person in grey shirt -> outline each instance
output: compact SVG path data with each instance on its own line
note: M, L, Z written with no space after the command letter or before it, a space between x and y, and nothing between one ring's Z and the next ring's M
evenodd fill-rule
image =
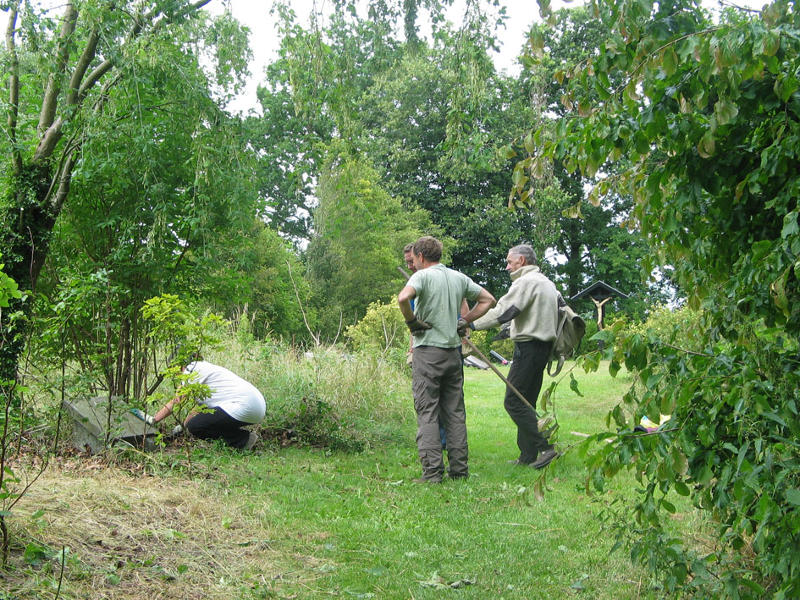
M444 471L442 448L438 430L439 420L443 422L447 437L448 475L452 478L466 478L468 474L468 455L466 421L463 394L463 364L461 352L461 337L465 335L468 324L485 313L496 302L492 295L465 275L441 265L442 243L429 235L416 241L413 248L413 259L416 270L398 296L400 309L413 336L412 387L418 426L417 445L422 468L421 483L441 483ZM458 314L464 298L477 302L470 311L459 319ZM413 311L410 303L415 299Z

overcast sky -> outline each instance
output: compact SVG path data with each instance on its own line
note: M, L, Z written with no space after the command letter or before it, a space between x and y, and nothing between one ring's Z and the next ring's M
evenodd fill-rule
M276 57L279 41L274 26L275 19L270 13L273 0L214 0L209 6L209 12L218 13L229 6L235 18L251 29L250 42L255 59L250 67L251 77L246 90L228 107L238 112L257 108L256 86L263 81L264 67ZM517 74L519 68L516 61L525 40L525 36L532 23L540 21L536 0L500 0L505 4L507 17L505 31L499 32L500 52L494 56L497 69L511 75ZM329 13L333 4L331 0L291 0L291 6L303 24L307 24L309 16L313 10L322 15ZM448 12L448 20L457 26L463 21L464 0L455 0L454 6ZM766 0L721 0L726 3L760 9ZM581 0L551 0L553 9L582 4ZM703 0L706 7L712 10L719 8L720 0ZM419 20L420 25L424 25L425 17L421 16ZM367 0L362 0L364 6Z
M276 57L279 41L274 26L274 18L270 13L272 0L214 0L209 7L210 12L219 13L228 5L234 17L251 29L250 42L255 57L250 69L252 76L246 90L229 108L243 112L257 105L255 93L257 85L262 81L265 66ZM503 70L510 74L516 73L515 60L522 47L525 34L535 20L539 20L536 0L506 0L506 29L498 35L502 50L495 57L495 63L499 70ZM305 23L312 10L325 14L332 6L331 0L292 0L291 4L301 22ZM448 19L457 26L462 22L464 7L463 1L456 0L455 5L448 13ZM553 0L553 7L558 8L569 5L561 0ZM423 24L424 16L419 21Z

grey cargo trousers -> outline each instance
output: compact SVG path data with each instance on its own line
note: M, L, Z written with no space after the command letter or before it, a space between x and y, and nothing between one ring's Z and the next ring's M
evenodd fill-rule
M463 364L461 348L441 348L430 346L414 347L412 367L412 388L418 428L416 441L423 472L422 480L434 482L441 481L444 471L442 447L439 431L439 422L443 423L446 433L449 476L453 478L468 477L468 457L466 419L463 391Z

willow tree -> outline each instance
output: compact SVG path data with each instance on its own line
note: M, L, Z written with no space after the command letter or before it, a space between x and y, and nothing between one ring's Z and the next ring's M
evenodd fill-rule
M1 146L3 150L2 195L0 199L0 250L4 257L7 272L23 290L34 290L49 251L53 227L69 199L73 174L81 165L83 146L94 133L93 125L105 119L105 110L120 83L137 78L137 64L168 43L180 52L191 53L201 45L182 33L203 18L200 9L211 0L150 0L146 2L94 0L66 0L60 17L52 18L28 2L13 0L2 4L8 16L3 53L5 99L3 103L6 119ZM23 297L3 314L2 333L6 342L0 350L0 382L14 380L31 303ZM224 84L238 58L209 44L218 74Z

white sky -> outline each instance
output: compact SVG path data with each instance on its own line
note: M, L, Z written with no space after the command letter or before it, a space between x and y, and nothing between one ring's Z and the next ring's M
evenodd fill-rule
M257 109L256 88L263 80L264 69L268 63L276 58L279 41L274 25L276 20L270 13L273 0L214 0L207 9L216 15L229 6L234 17L251 29L250 42L255 59L250 67L251 77L244 92L230 104L229 109L245 112L251 109ZM501 50L495 57L495 63L498 69L512 75L518 73L519 66L515 62L525 42L525 36L532 23L540 21L537 0L500 0L506 7L506 29L498 34ZM333 4L331 0L291 0L291 5L302 24L307 24L309 16L313 10L320 14L329 14ZM768 0L703 0L704 5L711 10L717 9L723 3L760 9ZM464 0L455 0L454 6L448 11L448 19L456 26L461 23L464 11ZM551 0L553 10L581 4L583 0ZM420 14L419 24L424 26L425 16ZM362 6L369 0L361 0Z
M272 0L214 0L208 8L210 12L217 14L229 6L233 16L251 29L250 42L255 61L250 66L251 77L246 89L228 108L239 111L246 111L257 106L256 93L257 86L263 79L264 69L269 62L277 57L279 39L274 27L275 19L270 13ZM538 7L535 0L505 0L507 16L506 29L498 35L502 50L495 58L495 63L499 69L511 74L516 73L518 68L514 63L523 45L525 35L533 22L539 20ZM306 24L312 10L325 14L332 8L331 0L292 0L291 4L301 23ZM448 19L456 26L461 23L464 10L463 0L456 0L455 5L448 12ZM570 5L562 0L554 0L552 5L554 9ZM418 21L420 25L424 24L425 16L421 15Z

